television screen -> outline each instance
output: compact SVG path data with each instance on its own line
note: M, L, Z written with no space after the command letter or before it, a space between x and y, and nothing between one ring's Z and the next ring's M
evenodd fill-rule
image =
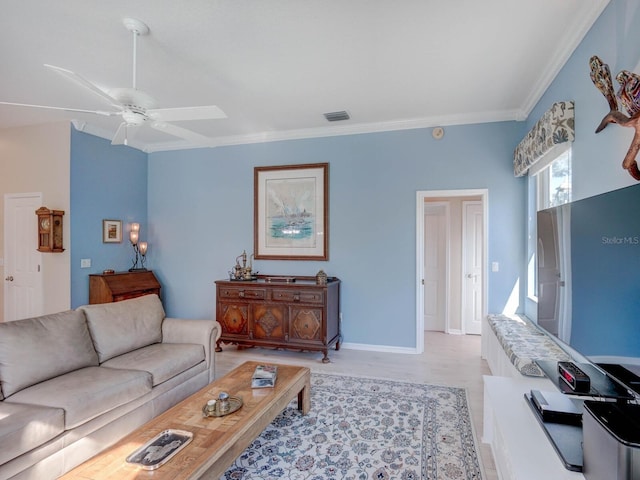
M640 363L640 184L540 211L537 216L538 302L538 325L587 358L606 363L609 358L618 363Z

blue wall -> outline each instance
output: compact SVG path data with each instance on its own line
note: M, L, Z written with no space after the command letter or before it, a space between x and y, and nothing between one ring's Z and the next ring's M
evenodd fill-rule
M253 168L257 166L325 162L330 164L330 215L329 262L287 261L255 261L254 268L262 273L313 275L320 269L342 280L343 341L350 343L415 348L416 210L416 191L423 190L466 189L485 188L489 190L489 260L501 262L500 272L489 274L489 311L502 311L514 287L522 276L522 259L525 254L526 181L514 178L512 168L512 151L523 134L523 124L508 122L481 125L448 127L444 138L436 142L427 129L423 129L202 149L153 153L149 155L149 200L148 221L151 241L155 249L153 267L164 287L165 308L171 316L211 318L215 315L215 280L225 278L239 253L253 251Z
M133 250L128 240L128 227L131 222L141 223L141 240L148 238L148 232L146 227L147 215L147 154L134 149L122 146L112 146L109 141L90 135L72 129L71 138L71 261L71 304L72 308L88 303L88 274L99 273L106 269L121 271L130 269L133 256ZM123 243L102 243L102 223L103 219L121 220L123 224ZM92 268L80 269L81 259L92 259ZM149 246L149 258L153 258L153 245Z

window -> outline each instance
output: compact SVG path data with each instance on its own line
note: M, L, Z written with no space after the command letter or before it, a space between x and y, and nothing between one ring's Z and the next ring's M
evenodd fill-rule
M536 190L536 202L537 210L541 210L546 208L563 204L571 201L571 148L565 148L562 152L554 154L548 163L541 165L537 168L529 173L535 176Z
M566 143L559 149L554 149L530 168L529 173L529 187L531 191L529 206L528 239L528 268L527 296L537 302L537 290L538 286L537 277L536 248L537 250L536 212L543 209L567 203L571 201L572 182L571 177L571 143Z

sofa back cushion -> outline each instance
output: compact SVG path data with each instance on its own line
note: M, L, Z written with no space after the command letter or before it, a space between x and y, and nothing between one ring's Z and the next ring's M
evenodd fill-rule
M98 358L93 345L84 314L77 311L67 311L33 318L0 323L0 380L4 396L8 397L24 388L72 371L89 366L97 366Z
M114 357L154 343L162 342L162 324L165 314L161 301L157 295L153 294L119 302L89 305L79 307L78 310L83 311L86 316L91 335L100 363Z

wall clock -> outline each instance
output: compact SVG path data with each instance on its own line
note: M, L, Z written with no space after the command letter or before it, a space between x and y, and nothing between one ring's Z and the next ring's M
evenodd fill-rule
M60 210L51 210L45 207L41 207L35 212L38 218L38 246L37 250L41 252L63 252L63 216L65 212Z

